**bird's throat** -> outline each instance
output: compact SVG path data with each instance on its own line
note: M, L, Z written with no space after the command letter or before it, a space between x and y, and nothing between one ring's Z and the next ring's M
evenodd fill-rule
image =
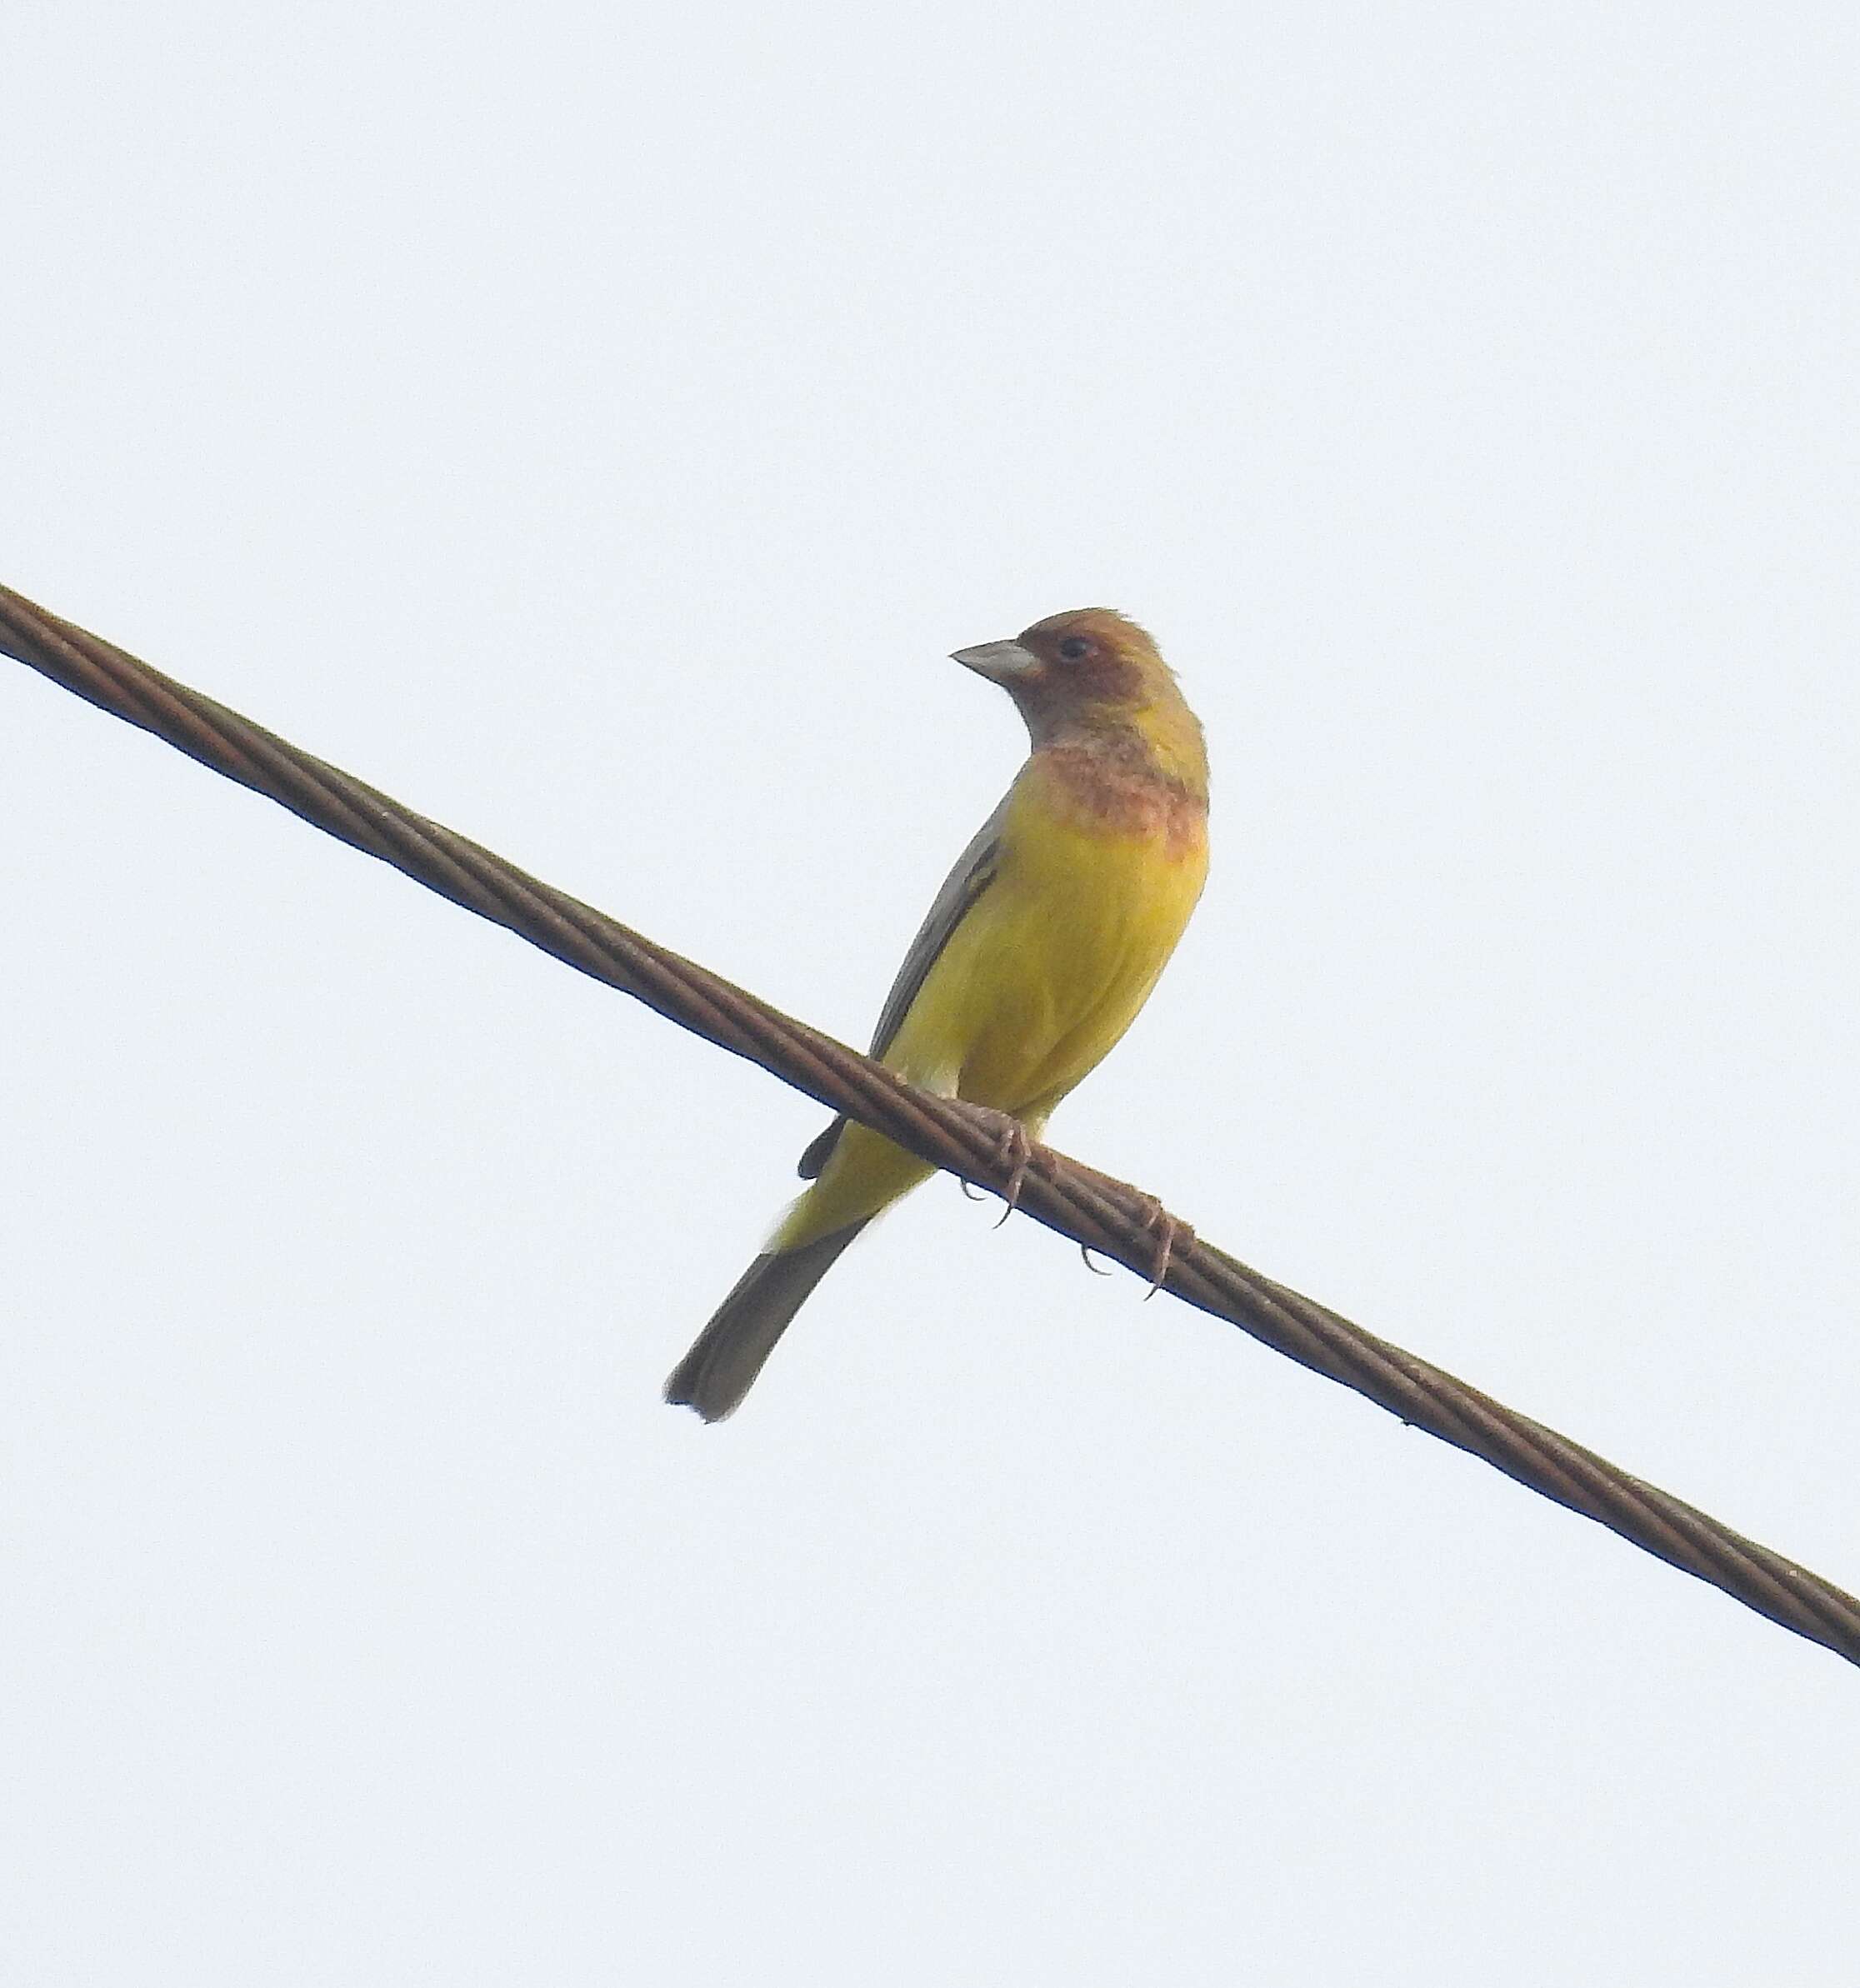
M1122 727L1055 740L1037 752L1028 763L1027 777L1039 782L1044 801L1055 817L1073 827L1109 836L1158 842L1173 856L1187 857L1205 850L1208 808L1204 759L1200 757L1198 732L1188 765L1173 767L1134 730Z

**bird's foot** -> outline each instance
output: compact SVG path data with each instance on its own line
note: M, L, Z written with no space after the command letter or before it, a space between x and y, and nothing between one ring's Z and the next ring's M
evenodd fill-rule
M1145 1302L1163 1287L1177 1245L1193 1240L1194 1231L1192 1226L1169 1213L1158 1199L1144 1194L1140 1204L1143 1211L1141 1229L1144 1234L1154 1234L1157 1250L1151 1264L1149 1287L1145 1295Z
M995 1141L997 1165L1008 1169L1008 1179L1000 1191L1006 1205L998 1228L1015 1211L1028 1171L1042 1166L1048 1150L1032 1139L1023 1123L1010 1114L963 1101L963 1107Z

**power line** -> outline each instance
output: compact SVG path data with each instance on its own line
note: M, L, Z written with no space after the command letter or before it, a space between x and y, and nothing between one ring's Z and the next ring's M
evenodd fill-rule
M1152 1196L1054 1152L1022 1172L985 1114L917 1090L872 1061L538 879L95 636L0 586L0 647L30 667L432 890L878 1131L934 1165L1003 1194L1018 1188L1019 1206L1048 1227L1147 1276L1159 1271L1162 1287L1382 1407L1802 1636L1860 1664L1860 1601L1823 1579L1308 1298L1258 1273L1162 1216Z

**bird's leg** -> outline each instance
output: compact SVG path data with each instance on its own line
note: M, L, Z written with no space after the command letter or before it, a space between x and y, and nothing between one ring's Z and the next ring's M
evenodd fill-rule
M964 1101L957 1101L996 1141L998 1163L1008 1170L1008 1178L1001 1191L1006 1205L998 1228L1015 1210L1028 1168L1042 1164L1047 1150L1031 1137L1022 1121L1008 1113Z
M1121 1202L1127 1210L1132 1201L1140 1212L1139 1231L1156 1236L1156 1250L1150 1268L1150 1281L1146 1299L1162 1287L1177 1245L1193 1239L1192 1226L1170 1214L1159 1200L1078 1161L1070 1163L1109 1197ZM1088 1267L1093 1267L1089 1250L1081 1246Z
M1158 1200L1146 1194L1139 1197L1143 1213L1141 1227L1143 1233L1155 1233L1158 1250L1150 1266L1150 1281L1145 1302L1163 1287L1177 1242L1192 1241L1194 1233L1192 1226L1171 1215Z

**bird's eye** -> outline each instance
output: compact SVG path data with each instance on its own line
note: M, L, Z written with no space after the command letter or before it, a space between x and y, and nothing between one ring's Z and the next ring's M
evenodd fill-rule
M1060 642L1058 652L1062 658L1069 661L1081 660L1091 652L1091 642L1085 637L1075 636Z

